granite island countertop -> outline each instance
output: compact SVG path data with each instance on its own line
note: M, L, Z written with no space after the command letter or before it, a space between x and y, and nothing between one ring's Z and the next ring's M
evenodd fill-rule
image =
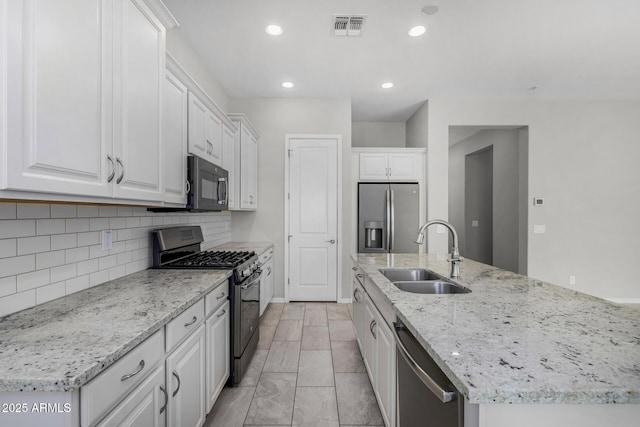
M0 318L0 391L72 391L81 387L216 287L227 281L231 271L223 270L146 270L4 317Z
M358 254L355 258L364 272L386 301L464 396L472 403L640 403L640 311L561 287L469 260L461 264L461 278L455 281L471 289L471 294L423 295L400 291L377 270L384 267L424 267L448 278L451 266L443 256L403 254Z

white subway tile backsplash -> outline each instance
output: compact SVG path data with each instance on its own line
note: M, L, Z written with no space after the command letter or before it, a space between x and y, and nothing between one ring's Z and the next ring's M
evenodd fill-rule
M45 302L65 296L66 291L65 282L60 282L37 288L36 291L36 304L41 304Z
M73 233L86 232L90 231L89 226L89 219L85 218L79 218L75 219L66 219L66 233Z
M74 233L69 234L53 235L51 237L51 250L55 251L56 250L73 248L78 246L78 235Z
M0 220L7 219L16 219L16 203L14 203L0 202Z
M99 208L98 206L86 205L79 205L77 208L77 217L81 218L84 217L98 217L99 215Z
M37 235L41 235L64 234L66 231L66 223L65 219L38 219L36 222L36 229Z
M24 255L36 253L47 252L51 251L50 242L50 236L42 236L40 237L33 237L23 238L17 239L18 255Z
M63 204L21 203L0 202L0 316L8 314L145 269L151 267L151 230L167 225L197 224L202 226L205 239L203 250L230 241L231 214L227 212L206 214L176 213L152 213L141 207L124 207ZM102 251L100 230L114 229L112 250Z
M35 255L26 255L24 256L19 256L8 258L0 259L0 277L5 277L30 272L35 270Z
M17 203L17 219L43 218L50 218L50 204L30 203Z
M25 237L35 236L36 224L35 220L0 220L0 237L4 238L8 238Z
M17 293L16 282L16 276L9 276L11 277L0 278L0 297L2 297L13 294Z
M0 239L0 258L12 257L17 255L17 239Z
M70 279L77 276L77 266L76 262L71 264L66 264L62 266L51 268L50 272L51 274L51 282L53 283Z
M47 252L36 255L36 269L41 269L59 266L64 265L66 261L65 258L65 250L56 250L58 251Z
M36 305L36 295L35 290L30 290L28 291L14 294L1 298L0 299L0 316L4 316Z
M51 218L73 218L77 216L77 205L55 204L51 204Z

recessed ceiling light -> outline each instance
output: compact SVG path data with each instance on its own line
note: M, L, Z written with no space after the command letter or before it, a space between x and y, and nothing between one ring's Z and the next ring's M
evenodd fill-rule
M278 25L272 24L273 25L268 25L265 29L266 32L270 35L274 36L281 35L283 32L282 28Z
M384 89L389 89L393 87L394 87L394 83L390 82L384 82L386 83L382 83L381 86Z
M287 81L285 82L284 82L280 85L284 88L291 88L295 87L295 84L293 82Z
M426 31L426 27L422 25L418 25L420 26L415 26L411 28L408 32L408 35L412 37L417 37L423 35Z
M439 7L436 5L428 5L422 8L422 14L427 15L432 15L436 14L439 10Z

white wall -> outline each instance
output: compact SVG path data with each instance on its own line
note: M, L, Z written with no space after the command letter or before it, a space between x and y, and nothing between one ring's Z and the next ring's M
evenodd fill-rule
M448 130L450 125L529 125L529 195L545 198L545 206L535 208L529 202L528 261L528 275L540 279L602 297L624 299L640 299L637 264L640 253L640 200L636 194L640 184L638 169L640 162L640 101L505 99L430 99L429 104L428 177L429 218L447 217L448 179ZM442 235L430 234L435 250L445 252L446 240ZM546 225L546 234L532 234L533 224ZM569 286L569 275L576 275L576 284Z
M465 156L493 145L493 265L510 271L519 272L519 175L519 130L498 129L500 130L482 130L450 147L449 152L449 219L458 232L461 251L463 255L466 242L466 231L471 225L465 222Z
M342 226L343 256L343 268L342 281L344 298L350 297L350 258L349 245L351 233L351 192L349 184L351 173L351 104L349 99L302 99L263 98L259 99L231 99L231 106L234 111L245 113L261 135L258 145L258 210L254 212L233 212L233 225L232 240L237 241L274 241L274 298L284 298L284 200L285 134L342 134L343 178L343 192L342 196L343 208Z
M406 123L406 146L413 148L423 148L427 147L428 133L428 102L425 102L408 120Z
M207 249L231 240L231 216L229 212L211 213L150 213L143 207L69 204L25 203L0 202L0 317L30 307L151 267L151 230L160 227L191 224L202 226L205 242L202 249ZM101 230L112 229L113 249L104 251L101 247Z
M406 126L404 122L352 122L352 147L406 147Z

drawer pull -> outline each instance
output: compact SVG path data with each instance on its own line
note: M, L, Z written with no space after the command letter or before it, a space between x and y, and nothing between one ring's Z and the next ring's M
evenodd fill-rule
M224 314L225 316L226 310L223 310L223 311L215 317L219 318L222 317Z
M163 385L159 385L160 389L163 393L165 398L165 402L163 407L160 410L160 414L161 414L166 410L168 403L168 395Z
M225 293L223 292L222 294L215 298L218 300L224 297L225 297Z
M172 393L172 397L175 397L179 390L180 389L181 381L179 376L175 370L173 370L172 374L174 375L178 382L176 390Z
M121 377L121 381L123 382L135 376L141 372L144 368L145 367L145 363L143 359L139 363L138 369L134 372L129 374L127 374Z
M197 316L193 316L192 320L191 321L184 324L184 327L187 327L195 323L196 323L197 319Z
M377 340L377 336L375 332L374 333L374 329L377 325L377 322L374 320L373 319L370 323L370 329L371 333L375 340L376 338Z

